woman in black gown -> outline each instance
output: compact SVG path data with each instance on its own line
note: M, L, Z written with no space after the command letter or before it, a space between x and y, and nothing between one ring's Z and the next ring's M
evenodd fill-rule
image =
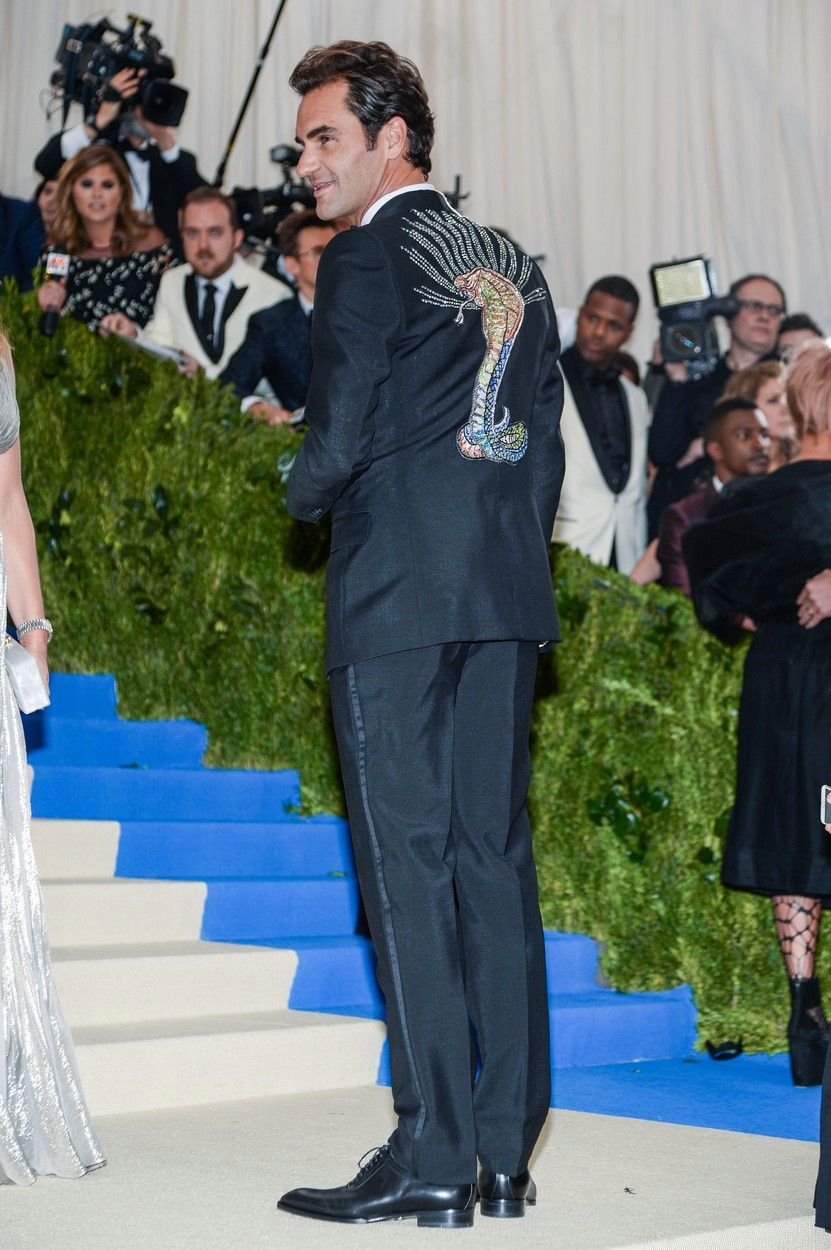
M745 666L739 723L736 797L723 860L722 879L727 886L769 895L790 985L792 1004L788 1035L793 1081L800 1086L821 1083L829 1028L822 1009L814 965L823 901L831 898L831 842L818 819L820 786L827 781L831 759L831 618L826 618L810 589L831 565L831 349L822 341L805 347L793 365L787 383L788 401L802 441L800 455L771 475L740 480L724 491L709 519L691 528L685 541L696 606L701 622L719 633L728 621L749 616L757 627Z

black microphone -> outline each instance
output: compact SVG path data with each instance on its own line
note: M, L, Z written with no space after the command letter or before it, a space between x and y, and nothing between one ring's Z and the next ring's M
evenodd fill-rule
M53 279L64 279L68 276L70 261L69 255L63 252L51 251L47 255L45 270L47 277ZM43 312L40 323L41 332L48 337L53 337L57 330L61 313L57 310L51 309Z

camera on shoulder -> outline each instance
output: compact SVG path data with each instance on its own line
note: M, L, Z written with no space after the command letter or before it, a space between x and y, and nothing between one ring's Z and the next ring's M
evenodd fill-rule
M131 14L124 29L120 29L105 18L93 24L65 25L56 54L59 67L51 76L51 84L57 95L63 97L64 123L71 103L80 103L87 121L94 120L102 101L114 102L121 98L111 85L112 76L124 69L143 70L146 82L135 99L122 101L122 112L129 112L138 103L146 120L161 126L176 127L181 122L189 92L172 81L175 73L173 60L163 52L161 39L151 33L152 21Z
M713 320L717 315L730 319L739 311L738 301L730 295L718 295L714 268L711 260L703 255L652 265L650 275L654 299L660 322L660 342L664 362L684 362L688 380L695 380L711 373L718 362L720 351Z

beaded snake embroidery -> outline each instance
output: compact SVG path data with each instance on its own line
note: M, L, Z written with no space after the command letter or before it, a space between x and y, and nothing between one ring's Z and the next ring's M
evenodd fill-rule
M516 464L527 451L528 431L523 421L511 422L509 409L503 405L502 416L497 418L498 395L508 359L522 324L526 304L546 297L542 287L522 293L532 274L531 262L507 240L482 228L460 215L429 210L415 213L406 219L404 229L414 245L402 248L430 279L432 284L419 286L415 291L424 302L438 306L457 309L456 323L460 325L468 308L481 309L486 352L477 372L469 418L457 432L456 445L461 455L468 459Z

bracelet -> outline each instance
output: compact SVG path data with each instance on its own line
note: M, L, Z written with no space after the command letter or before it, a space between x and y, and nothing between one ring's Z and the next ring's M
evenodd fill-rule
M53 636L53 628L51 622L45 618L32 618L28 619L16 626L16 630L18 639L22 639L27 633L38 631L43 631L47 633L47 644Z

